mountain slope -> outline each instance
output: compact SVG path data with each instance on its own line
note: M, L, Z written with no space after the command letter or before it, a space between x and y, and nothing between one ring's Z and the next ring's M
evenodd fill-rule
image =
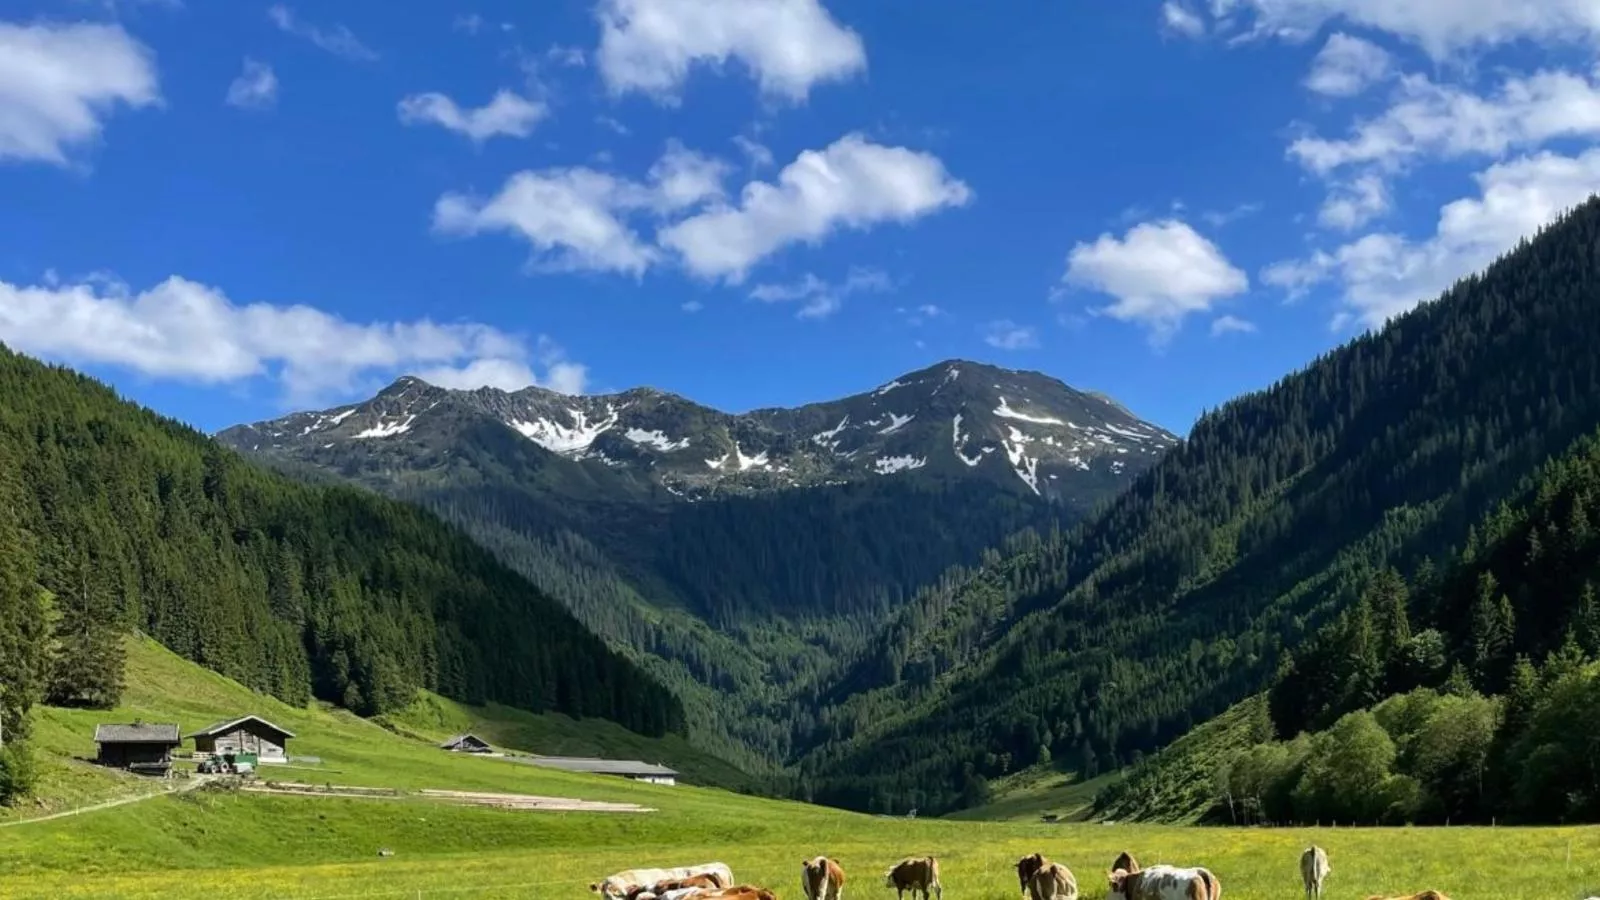
M955 564L977 564L981 552L1019 531L1069 523L1122 487L1175 440L1112 403L1036 374L956 361L907 374L871 391L828 403L731 415L647 388L601 397L567 397L539 389L448 391L406 377L366 403L226 430L219 439L292 471L344 478L426 506L463 528L684 696L700 741L755 769L789 759L813 733L808 712L815 686L875 633L886 617Z
M92 591L112 599L113 614L191 660L290 702L304 703L312 694L367 715L406 705L421 687L472 703L492 700L534 711L550 710L608 718L651 736L683 730L682 704L658 683L594 638L564 609L461 534L425 512L354 489L308 487L250 464L196 431L123 401L93 380L0 349L0 517L0 561L58 598ZM7 737L20 732L20 721L6 721Z
M896 682L891 667L879 666L879 683L823 715L834 717L831 741L805 761L809 792L831 802L876 809L951 808L983 793L971 784L1033 763L1044 755L1078 764L1086 775L1159 747L1264 686L1287 649L1355 596L1362 573L1384 562L1411 562L1459 542L1476 516L1508 495L1525 475L1600 421L1600 318L1593 309L1600 282L1592 250L1600 236L1600 203L1591 201L1489 269L1374 333L1363 336L1265 391L1240 398L1198 422L1190 436L1091 522L986 567L903 611L909 646L924 647L925 676ZM976 635L952 652L948 635Z

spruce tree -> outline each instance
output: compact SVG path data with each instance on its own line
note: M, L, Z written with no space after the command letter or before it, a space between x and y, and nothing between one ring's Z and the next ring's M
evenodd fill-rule
M84 553L79 553L65 589L56 595L52 671L46 698L53 705L107 709L116 705L123 692L126 660L121 628L117 619L117 605L102 570Z

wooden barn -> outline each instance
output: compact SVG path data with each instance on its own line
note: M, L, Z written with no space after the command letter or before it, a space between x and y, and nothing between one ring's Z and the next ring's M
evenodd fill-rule
M129 724L100 724L96 726L94 740L98 746L97 761L102 764L145 774L165 775L171 771L171 752L182 744L178 724L136 722Z
M493 752L491 746L486 742L471 733L457 735L440 744L441 749L454 752L485 754Z
M526 759L529 764L572 772L613 775L636 781L665 785L675 785L678 773L664 766L636 761L581 758L533 756Z
M255 715L246 716L221 722L186 736L195 741L195 752L219 756L254 754L259 764L287 763L286 742L295 734Z

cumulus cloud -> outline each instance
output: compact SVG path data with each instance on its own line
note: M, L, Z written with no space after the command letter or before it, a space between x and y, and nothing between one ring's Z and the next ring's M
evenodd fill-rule
M660 230L659 243L678 254L685 266L696 275L740 282L752 265L792 243L817 243L841 228L863 229L890 222L907 223L947 207L966 205L973 195L967 185L949 175L940 159L929 154L871 143L859 134L848 135L821 150L804 151L778 174L775 184L757 181L746 185L736 205L720 205Z
M69 149L95 141L102 133L104 120L120 106L136 109L161 103L154 54L116 25L82 24L35 24L23 26L0 22L0 160L69 165Z
M1335 185L1319 211L1318 220L1323 227L1343 231L1351 231L1364 225L1391 209L1391 201L1388 187L1383 178L1374 173L1366 173L1348 182Z
M378 60L378 54L366 45L348 28L341 24L325 27L306 22L298 18L291 8L282 4L276 4L268 9L268 18L282 31L308 41L324 51L349 60L368 62Z
M737 60L755 79L764 95L802 103L816 83L845 79L866 68L865 47L858 33L839 24L817 0L601 0L596 11L603 31L596 57L602 78L614 96L637 90L669 103L676 100L693 66L721 67Z
M1242 293L1250 287L1247 275L1231 264L1218 247L1180 220L1169 219L1135 225L1120 239L1106 232L1092 243L1078 243L1069 254L1062 285L1096 291L1113 297L1115 302L1097 311L1120 320L1148 326L1158 344L1171 336L1188 314L1208 312L1216 301Z
M786 284L764 284L756 286L750 293L751 298L767 303L801 302L795 317L805 319L820 319L830 316L841 308L844 299L852 294L862 292L885 292L893 289L893 284L886 272L868 268L852 268L844 280L837 283L828 282L809 272L797 282Z
M308 306L234 302L217 288L175 276L140 292L105 278L66 283L50 278L42 285L17 285L0 281L0 341L22 352L70 363L115 366L154 378L214 385L266 378L280 382L290 403L305 404L358 393L403 372L413 371L435 383L462 386L520 387L535 383L581 385L582 368L569 361L547 338L530 347L522 338L477 323L438 323L428 320L356 323Z
M1420 74L1403 77L1388 108L1376 117L1357 122L1347 137L1336 140L1307 135L1291 143L1289 154L1314 174L1326 174L1349 166L1370 166L1393 172L1417 157L1452 158L1474 155L1498 156L1514 148L1536 146L1553 139L1600 136L1600 86L1590 79L1569 72L1545 71L1508 77L1494 94L1482 96L1458 87L1439 84Z
M1004 350L1017 350L1038 348L1039 344L1037 329L1031 326L1020 325L1010 320L1001 319L988 323L984 329L984 340L989 346Z
M548 108L544 103L525 98L509 90L500 89L485 106L473 109L461 109L452 98L440 93L430 92L405 97L397 104L400 122L408 125L433 124L465 136L478 145L495 136L527 137L548 114Z
M1600 36L1600 6L1591 0L1372 0L1209 0L1208 13L1217 29L1233 33L1237 39L1278 38L1295 42L1309 39L1331 22L1386 32L1419 47L1436 60L1445 60L1463 51L1493 47L1525 39L1548 41L1593 40Z
M1333 97L1351 97L1362 93L1372 86L1386 79L1392 73L1392 59L1388 52L1370 41L1340 33L1333 33L1313 62L1312 68L1305 81L1306 87L1317 93Z
M226 96L227 104L243 109L258 110L270 108L275 104L278 92L278 81L272 68L268 65L247 57L244 61L242 73L230 84Z
M1161 7L1161 28L1168 33L1190 38L1199 38L1205 36L1207 29L1206 23L1201 15L1179 0L1166 0Z
M1223 315L1213 320L1210 327L1210 333L1214 337L1232 333L1253 333L1257 331L1257 326L1250 321L1231 315Z
M1433 236L1417 242L1395 233L1368 234L1331 252L1319 252L1306 259L1282 262L1262 273L1264 281L1300 294L1321 281L1332 279L1339 284L1343 309L1335 324L1351 321L1374 327L1426 300L1436 297L1457 280L1483 268L1563 212L1600 190L1600 147L1573 157L1544 152L1493 165L1475 176L1480 194L1451 202L1441 209Z

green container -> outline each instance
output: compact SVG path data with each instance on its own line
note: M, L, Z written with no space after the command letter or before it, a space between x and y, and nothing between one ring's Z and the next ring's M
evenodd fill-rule
M235 764L246 763L254 767L259 767L258 753L235 753L234 758Z

